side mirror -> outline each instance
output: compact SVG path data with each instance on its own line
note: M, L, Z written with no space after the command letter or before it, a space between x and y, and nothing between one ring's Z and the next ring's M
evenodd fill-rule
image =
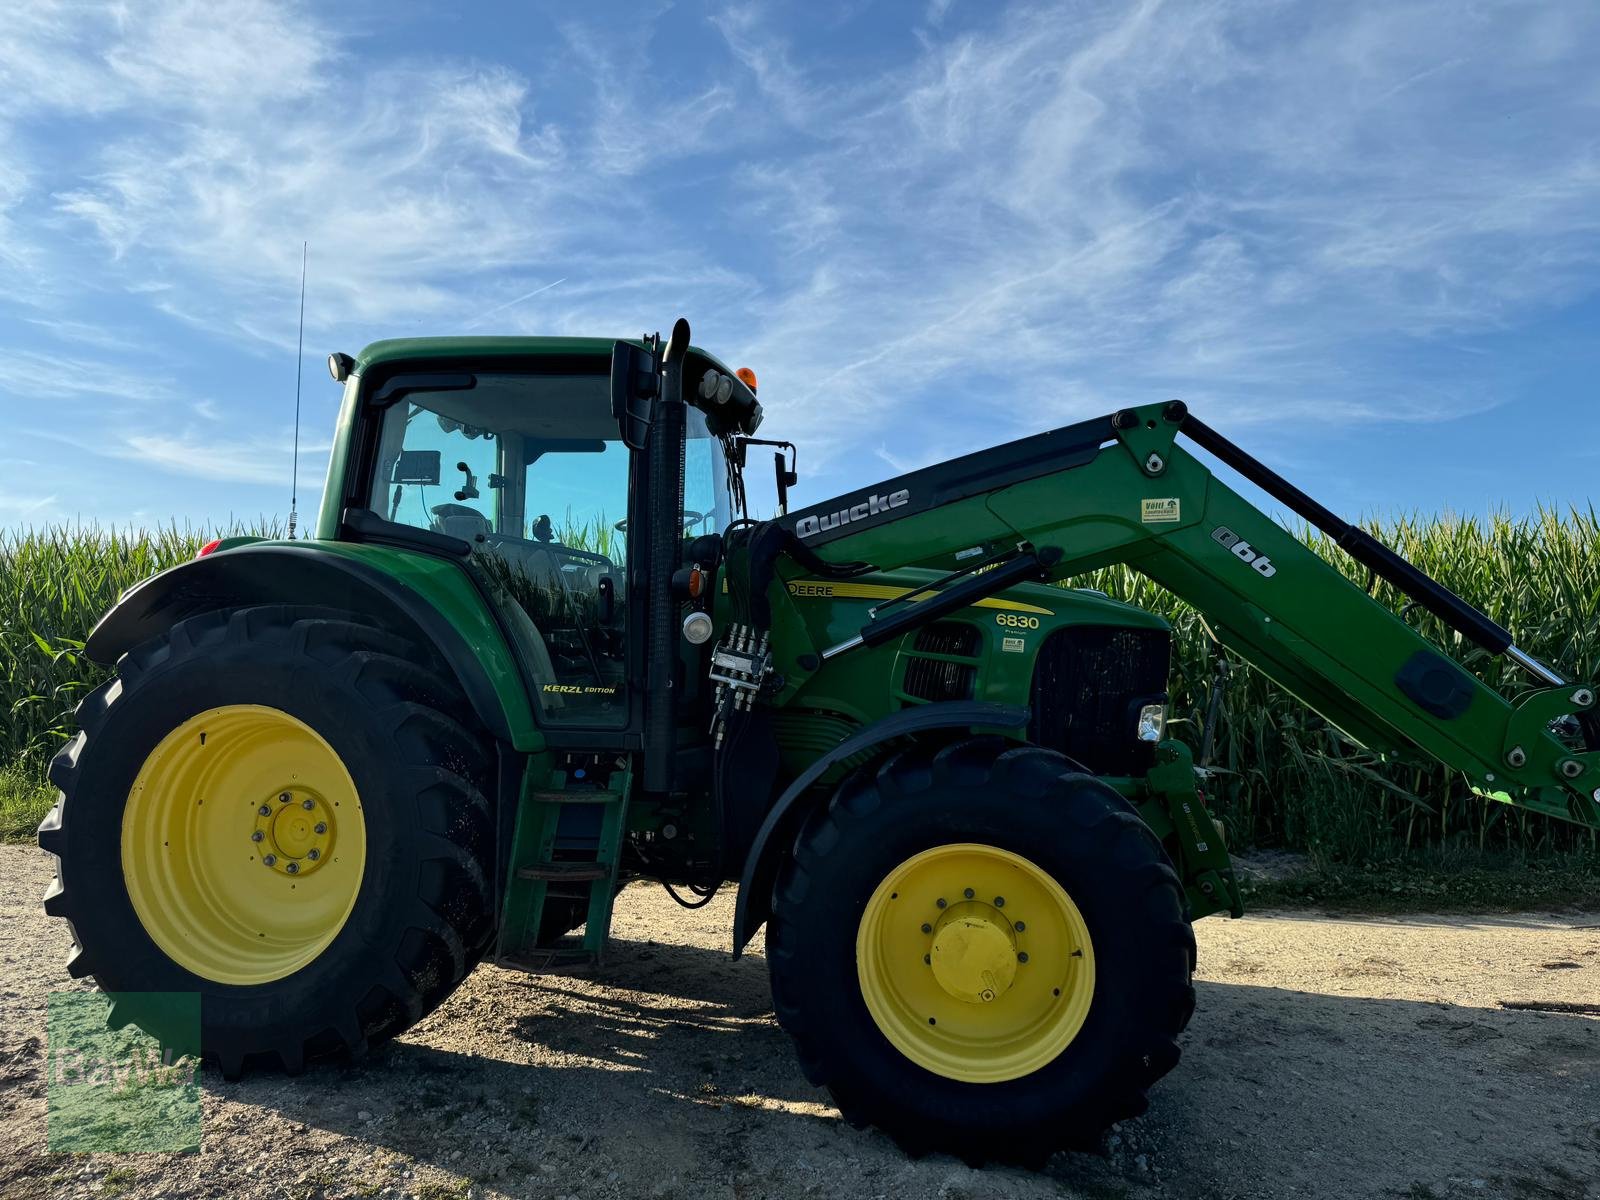
M752 444L776 447L774 458L775 484L781 516L786 513L788 489L798 483L797 464L797 450L793 442L747 437L737 437L733 443L733 457L738 468L742 471L746 465L748 449Z
M614 343L611 370L612 414L617 422L621 439L630 450L643 451L650 423L651 403L659 392L659 365L657 351L623 341Z
M797 472L787 469L783 452L779 451L774 453L775 484L778 502L779 515L786 515L788 506L788 488L796 484L798 479Z

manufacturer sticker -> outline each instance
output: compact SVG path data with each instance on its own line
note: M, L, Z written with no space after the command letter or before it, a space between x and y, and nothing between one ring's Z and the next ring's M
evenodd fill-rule
M1178 523L1181 519L1181 507L1179 498L1146 498L1141 500L1141 523Z
M867 500L826 515L809 515L798 518L795 527L795 535L801 539L807 539L850 523L859 522L908 504L910 497L909 489L900 489L884 495L869 494Z
M1023 653L1025 650L1025 639L1021 637L1008 636L1003 638L1002 643L1002 652L1017 653Z

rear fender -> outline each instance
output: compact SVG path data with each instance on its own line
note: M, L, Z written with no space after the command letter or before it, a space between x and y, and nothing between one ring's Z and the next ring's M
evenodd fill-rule
M534 728L524 688L508 686L505 665L514 661L502 635L492 644L478 632L471 643L423 592L382 568L352 554L320 548L315 544L254 543L218 552L163 571L128 590L96 626L86 642L85 653L93 661L110 667L133 646L159 635L181 620L218 609L268 604L284 604L339 608L371 616L383 625L432 647L456 678L482 726L500 740L526 749ZM493 628L488 606L463 571L461 583L485 610L483 620Z
M820 757L788 786L766 816L747 854L737 899L733 938L733 954L736 959L750 939L771 915L772 890L783 856L789 852L807 814L823 800L809 794L813 786L834 764L892 741L913 735L968 729L1021 730L1030 718L1029 709L987 702L934 702L901 710L868 725Z

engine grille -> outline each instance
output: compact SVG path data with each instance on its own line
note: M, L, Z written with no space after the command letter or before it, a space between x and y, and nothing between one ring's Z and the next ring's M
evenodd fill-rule
M966 622L954 621L936 621L919 630L914 643L914 650L920 652L970 657L977 656L981 636L977 627Z
M1076 626L1058 630L1047 637L1037 656L1031 699L1030 739L1040 745L1059 750L1099 775L1141 775L1153 765L1154 745L1136 738L1137 713L1142 704L1165 702L1171 640L1168 631L1104 626Z
M913 656L908 657L903 686L906 695L929 701L964 700L973 697L978 665ZM957 621L937 621L919 630L912 647L914 652L967 657L976 657L981 643L981 633L974 625Z

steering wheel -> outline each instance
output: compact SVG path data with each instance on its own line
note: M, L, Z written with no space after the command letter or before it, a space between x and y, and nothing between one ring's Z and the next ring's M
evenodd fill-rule
M699 523L705 519L708 514L692 510L685 509L683 515L683 522L686 528ZM629 521L625 518L614 523L614 529L619 532L627 532Z

